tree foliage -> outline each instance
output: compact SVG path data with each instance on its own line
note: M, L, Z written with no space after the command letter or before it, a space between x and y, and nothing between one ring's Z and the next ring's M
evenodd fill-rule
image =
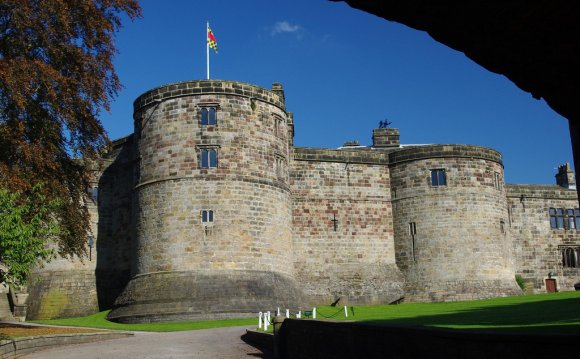
M99 111L108 109L111 100L121 88L111 60L116 52L113 35L121 27L121 15L133 19L142 14L137 0L0 0L0 187L30 195L33 184L43 182L42 192L46 201L57 200L62 203L53 215L60 222L59 251L63 254L82 254L89 229L89 216L84 202L90 178L90 168L99 151L109 142L98 117Z
M53 258L54 252L46 243L59 234L59 227L58 222L52 214L58 209L60 203L56 200L47 200L41 193L41 186L37 185L31 189L30 195L25 197L17 193L13 193L0 187L0 261L10 269L0 281L5 281L11 284L20 285L25 285L30 271L39 261L43 261Z

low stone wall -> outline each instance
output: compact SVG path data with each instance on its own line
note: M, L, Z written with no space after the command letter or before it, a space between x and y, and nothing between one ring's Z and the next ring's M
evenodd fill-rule
M0 340L0 359L14 358L28 352L43 350L50 347L66 345L83 343L122 338L133 335L132 333L126 332L105 332L103 333L87 333L69 334L53 335L37 336L17 338L12 340Z
M286 319L282 325L276 340L279 357L296 359L305 358L368 358L491 358L495 359L506 358L520 358L525 359L538 358L577 357L579 348L580 334L502 334L395 326L382 326L360 323Z

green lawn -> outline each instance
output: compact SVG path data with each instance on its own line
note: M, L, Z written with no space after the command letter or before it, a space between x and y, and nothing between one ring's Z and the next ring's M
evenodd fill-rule
M348 307L349 317L344 318L344 311L339 308L327 307L317 307L318 318L329 317L334 315L333 319L342 320L352 320L371 323L389 325L404 325L442 327L466 330L491 330L497 332L557 332L580 333L580 291L536 295L520 296L471 301L436 303L407 303L395 305Z
M317 319L328 317L338 320L352 320L376 324L442 327L466 330L490 330L498 332L555 332L580 333L580 292L563 292L550 294L519 296L472 301L437 303L406 303L398 305L363 306L348 307L349 318L345 318L342 307L317 306ZM105 319L107 312L101 312L87 317L52 320L34 321L37 323L134 331L176 331L247 325L257 325L257 318L174 323L130 324L122 324L110 322Z
M257 318L215 320L188 322L160 323L134 324L122 324L109 321L105 319L109 311L104 311L89 316L83 317L60 319L31 321L40 324L86 327L106 329L132 331L141 331L162 332L181 331L225 327L236 326L257 325Z

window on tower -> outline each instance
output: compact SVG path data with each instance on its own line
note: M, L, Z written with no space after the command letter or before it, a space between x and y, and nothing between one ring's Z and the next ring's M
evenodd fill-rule
M217 112L215 107L205 107L201 108L201 125L206 126L210 126L215 125L217 124L216 113Z
M218 163L217 158L218 154L216 148L202 148L200 151L200 168L216 168Z
M201 221L203 225L209 225L213 224L214 220L214 211L212 210L202 210L201 213Z
M445 169L432 169L431 172L431 185L434 186L445 186L447 185L446 178L446 174Z
M501 190L502 188L502 183L501 176L499 172L494 172L494 188L498 190Z

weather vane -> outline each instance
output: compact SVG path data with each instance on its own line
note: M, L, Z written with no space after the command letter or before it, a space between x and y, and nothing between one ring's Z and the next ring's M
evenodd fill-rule
M388 120L388 119L383 120L385 121L380 121L379 124L379 128L389 128L387 127L393 123L389 121Z

